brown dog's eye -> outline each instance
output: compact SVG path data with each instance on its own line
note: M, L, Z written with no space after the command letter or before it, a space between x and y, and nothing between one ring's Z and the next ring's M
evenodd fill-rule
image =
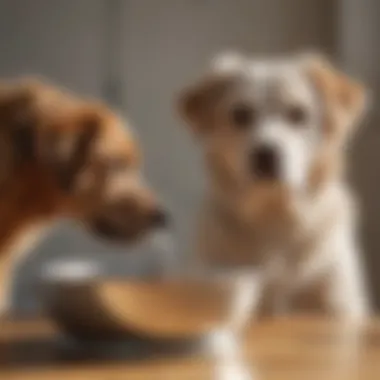
M249 105L245 104L239 104L234 107L231 111L231 119L233 123L236 127L243 128L247 128L254 124L256 117L256 113L253 107Z
M295 125L299 125L304 124L307 120L308 115L305 109L299 106L290 106L286 111L286 117L289 122Z

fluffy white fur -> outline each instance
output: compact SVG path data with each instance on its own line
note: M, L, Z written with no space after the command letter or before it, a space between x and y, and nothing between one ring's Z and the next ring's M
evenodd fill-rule
M323 58L315 56L296 56L283 59L267 59L257 60L235 54L215 59L208 74L184 92L180 102L181 113L202 145L210 181L200 221L197 254L198 263L206 267L246 265L258 269L265 284L260 304L256 307L245 298L244 307L234 313L235 327L245 323L251 314L271 316L284 313L316 313L350 320L365 318L370 309L356 236L356 205L344 175L345 147L365 108L365 93L360 85L336 69ZM248 169L248 154L263 144L272 145L279 159L280 169L277 178L267 180L255 177ZM230 113L240 104L248 105L255 109L255 119L244 131L236 127ZM250 282L245 280L237 293L237 299L250 293ZM293 106L301 108L303 113L294 115Z

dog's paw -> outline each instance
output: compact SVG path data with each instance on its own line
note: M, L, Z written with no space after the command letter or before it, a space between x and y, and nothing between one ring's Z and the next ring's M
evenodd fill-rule
M227 361L216 365L215 371L214 380L255 380L253 376L248 369L243 363L239 362L233 362Z
M210 348L215 361L214 374L213 380L254 380L254 378L245 364L243 358L241 344L240 340L233 331L226 330L215 333L209 341L209 350Z

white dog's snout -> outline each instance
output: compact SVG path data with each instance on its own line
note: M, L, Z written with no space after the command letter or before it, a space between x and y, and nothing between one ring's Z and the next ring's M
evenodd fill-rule
M256 129L252 131L252 139L256 145L269 145L274 147L279 148L284 145L289 138L287 129L280 120L277 120L273 118L268 118L268 120L263 120L260 124Z
M274 178L281 180L292 186L302 186L303 182L305 181L310 155L303 133L278 120L273 119L262 123L256 130L252 132L250 150L254 152L255 159L263 162L256 162L256 170L268 172ZM259 153L264 151L265 154Z

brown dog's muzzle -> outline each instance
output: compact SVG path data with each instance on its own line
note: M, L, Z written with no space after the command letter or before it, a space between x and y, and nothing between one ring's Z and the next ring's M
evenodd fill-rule
M114 241L127 242L139 239L153 230L164 229L168 226L168 215L167 211L157 205L145 204L137 199L127 198L117 202L103 206L93 215L87 219L87 223L92 231L99 237Z

